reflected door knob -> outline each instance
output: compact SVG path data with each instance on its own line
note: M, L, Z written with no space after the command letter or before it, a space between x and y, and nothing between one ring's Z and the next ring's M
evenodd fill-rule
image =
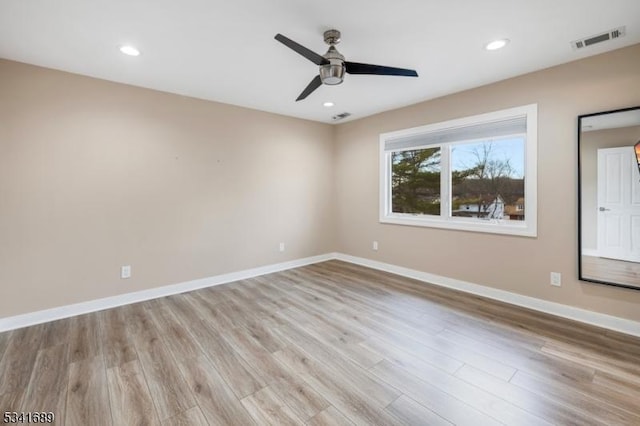
M609 211L611 210L603 207L599 207L599 211L603 212L605 211Z

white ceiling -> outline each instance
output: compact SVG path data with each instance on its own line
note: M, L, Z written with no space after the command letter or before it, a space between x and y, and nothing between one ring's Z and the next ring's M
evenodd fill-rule
M402 0L393 1L347 0L326 3L308 0L54 0L0 0L0 57L134 85L324 122L331 122L332 115L346 111L351 112L354 119L426 100L640 42L640 0L458 0L454 1ZM321 87L304 101L294 102L297 96L318 72L315 65L273 39L278 32L323 55L326 49L321 33L330 28L340 29L343 37L338 49L350 61L417 69L420 78L348 75L342 85ZM570 41L597 34L625 24L627 36L574 52ZM509 38L512 42L501 51L486 52L482 45L496 38ZM120 44L133 44L143 52L138 58L124 56L117 50ZM326 109L321 103L331 100L336 105Z

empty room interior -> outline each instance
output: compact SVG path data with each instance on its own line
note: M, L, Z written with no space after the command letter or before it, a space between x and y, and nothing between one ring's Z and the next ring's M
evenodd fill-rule
M505 0L446 2L405 0L395 3L348 0L329 5L307 1L77 1L3 0L0 4L0 417L7 424L113 425L640 425L640 4L637 0L512 2Z

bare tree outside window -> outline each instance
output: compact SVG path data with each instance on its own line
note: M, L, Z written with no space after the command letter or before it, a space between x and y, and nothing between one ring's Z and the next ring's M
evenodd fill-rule
M518 220L524 220L524 173L523 169L524 159L523 155L524 139L512 139L501 141L486 141L455 146L452 150L452 175L457 175L457 179L452 179L452 195L451 216L470 217L485 219Z

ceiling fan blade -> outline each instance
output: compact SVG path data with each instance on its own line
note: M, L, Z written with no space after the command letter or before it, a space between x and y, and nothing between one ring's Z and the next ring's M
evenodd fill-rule
M366 74L381 75L402 76L419 77L415 70L399 68L368 64L351 62L345 62L346 72L350 74Z
M277 34L274 38L285 45L317 65L324 65L330 63L327 59L305 47L286 37L281 34Z
M296 102L304 99L319 87L322 85L322 81L319 75L317 75L308 85L298 97L296 100Z

